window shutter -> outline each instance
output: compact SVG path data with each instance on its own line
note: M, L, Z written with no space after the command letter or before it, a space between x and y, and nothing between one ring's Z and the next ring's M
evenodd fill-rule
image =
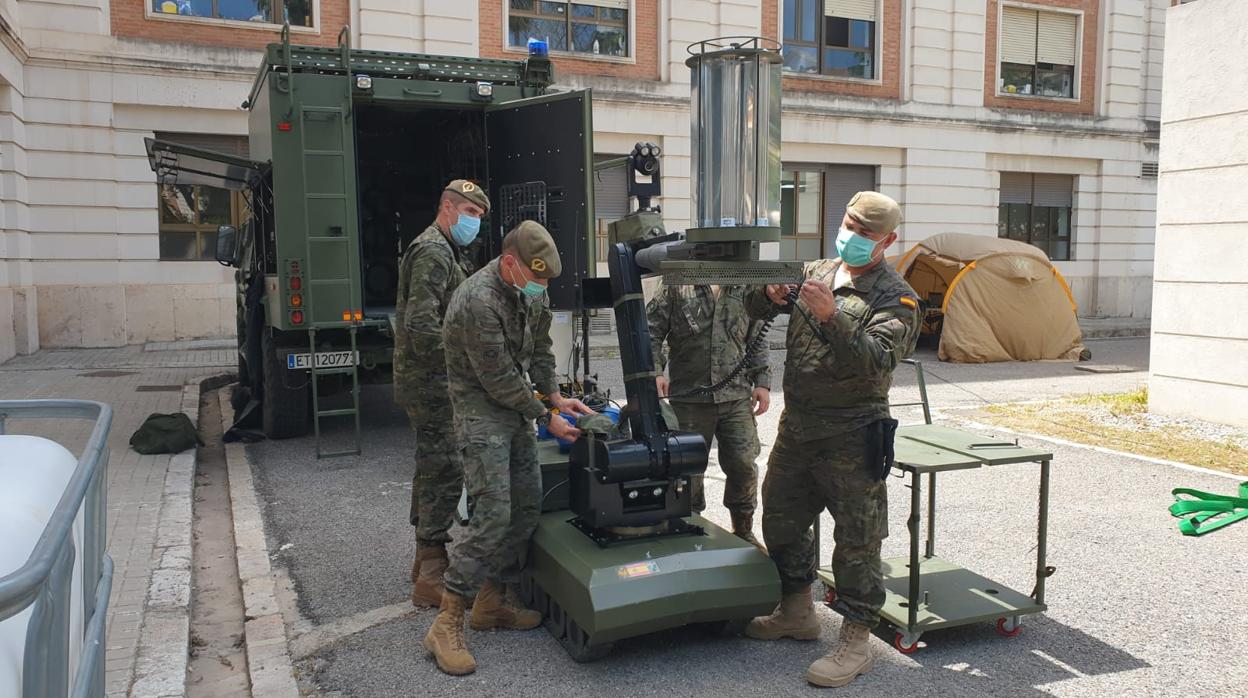
M243 158L249 158L248 138L244 136L235 136L208 134L156 132L155 138L199 149L212 151Z
M1036 58L1038 62L1074 66L1076 62L1076 45L1078 17L1074 14L1064 13L1039 12L1038 19Z
M1037 11L1008 6L1003 8L1002 17L1000 47L1001 45L1001 62L1034 65L1036 61L1037 21Z
M1067 175L1037 174L1034 178L1034 204L1038 206L1061 207L1073 207L1073 177Z
M836 256L835 239L845 214L848 203L855 193L876 189L876 168L872 166L852 165L829 165L825 171L824 186L824 223L823 230L824 244L823 255Z
M629 213L630 202L627 192L627 167L622 165L598 171L593 174L594 188L595 217L602 220L611 221L619 220Z
M615 9L628 9L628 0L574 0L574 4L591 5Z
M824 0L824 16L836 17L873 22L877 20L877 10L878 0Z
M1032 204L1032 175L1024 173L1001 172L1000 199L1000 204Z

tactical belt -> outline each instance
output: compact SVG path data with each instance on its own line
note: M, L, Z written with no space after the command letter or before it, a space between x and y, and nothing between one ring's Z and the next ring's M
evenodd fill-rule
M1182 519L1179 523L1179 529L1184 535L1197 536L1219 529L1241 520L1248 519L1248 482L1244 482L1239 485L1238 496L1220 495L1188 488L1175 488L1172 492L1177 501L1169 507L1171 515Z

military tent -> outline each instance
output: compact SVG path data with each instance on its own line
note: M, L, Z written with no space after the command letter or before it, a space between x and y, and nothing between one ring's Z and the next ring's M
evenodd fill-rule
M915 245L895 260L895 267L927 305L923 332L939 334L939 359L967 363L1044 360L1075 360L1086 358L1077 316L1077 309L1067 282L1041 249L1019 241L976 235L949 233L933 236Z

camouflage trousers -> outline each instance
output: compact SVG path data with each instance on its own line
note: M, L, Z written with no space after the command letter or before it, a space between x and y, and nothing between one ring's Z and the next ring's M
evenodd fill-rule
M418 406L410 405L405 408L416 439L415 463L409 519L414 527L418 546L445 546L450 539L448 531L452 524L463 486L463 472L459 457L454 429L450 419L451 410L448 401L438 410L426 402Z
M750 398L717 404L708 403L672 402L681 431L701 434L709 447L714 436L718 443L718 461L726 479L723 504L733 514L752 516L757 506L758 472L756 459L760 450L755 419L752 413ZM704 476L694 476L691 484L692 508L697 514L705 510Z
M887 484L868 476L865 465L865 429L856 429L816 440L800 441L792 431L786 431L782 417L780 432L770 457L762 489L763 507L762 527L765 544L779 571L783 593L794 593L815 581L817 550L811 526L825 507L833 517L835 546L831 562L837 591L834 609L852 622L875 627L885 596L880 565L881 543L887 535Z
M450 551L449 567L444 576L444 583L448 589L463 596L473 596L485 580L493 580L504 583L516 583L527 559L529 541L538 523L541 499L541 474L538 461L536 437L532 421L515 419L504 421L493 419L459 418L462 460L466 485L474 506L465 534Z

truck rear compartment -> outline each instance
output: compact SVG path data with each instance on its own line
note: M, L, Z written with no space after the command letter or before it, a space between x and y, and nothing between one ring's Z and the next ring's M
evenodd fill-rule
M487 171L487 159L484 114L481 109L435 109L423 104L420 108L382 104L358 103L354 106L360 226L360 253L364 311L372 316L394 312L398 282L398 261L407 245L433 221L442 188L451 180L462 178L485 183Z

